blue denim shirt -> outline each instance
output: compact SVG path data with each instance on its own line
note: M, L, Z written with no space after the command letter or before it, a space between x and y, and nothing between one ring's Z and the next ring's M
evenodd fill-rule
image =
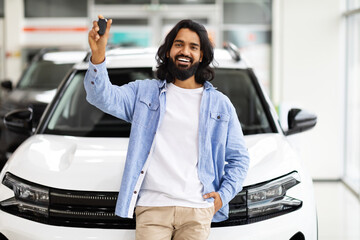
M151 150L154 137L164 115L166 106L166 81L158 80L138 80L119 87L110 83L105 62L95 65L90 62L84 81L85 89L87 93L87 101L107 113L132 123L125 166L117 202L115 214L121 217L132 218L134 209L143 178L146 173L148 155ZM205 82L200 108L199 125L199 141L198 174L200 180L204 187L203 194L215 191L219 193L223 204L222 208L215 214L212 221L217 222L228 219L229 207L228 203L241 189L248 170L249 158L240 123L234 107L228 98L213 87L209 82ZM206 200L211 202L212 198Z

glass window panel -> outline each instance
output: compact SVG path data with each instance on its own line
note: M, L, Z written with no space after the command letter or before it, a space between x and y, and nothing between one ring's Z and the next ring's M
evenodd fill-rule
M113 19L112 27L110 31L109 44L120 46L136 46L147 47L151 45L151 31L148 25L149 25L148 19L144 18L145 19L120 19L122 18L117 19Z
M49 17L87 17L87 0L60 0L62 1L54 0L25 0L24 4L25 12L25 18Z
M160 0L160 4L215 4L215 0Z
M359 83L360 75L360 14L350 16L347 20L347 26L348 30L347 41L347 65L346 69L347 73L347 103L346 110L347 108L346 127L346 138L345 149L346 153L345 166L345 180L352 188L360 194L360 117L360 81Z
M353 10L359 8L360 8L360 0L348 0L347 2L348 10Z
M255 2L247 1L225 1L223 9L224 21L225 24L271 24L271 1L263 1L253 1Z
M112 18L112 26L118 25L133 26L147 26L148 24L148 19L120 19Z
M150 46L151 42L151 31L146 28L142 29L142 28L137 29L133 28L122 29L112 28L112 30L110 33L109 44L117 46L124 46L128 47L129 46L146 47Z
M114 4L118 5L123 4L150 4L151 2L151 0L95 0L95 4Z
M244 29L224 31L224 41L229 41L233 43L237 46L241 48L260 44L270 44L271 42L271 31L264 31L254 30L250 28L246 29L244 27Z
M71 68L75 63L62 63L58 64L51 61L39 61L39 62L32 64L27 70L18 85L18 89L55 89L59 84L66 74Z
M0 0L0 18L4 17L4 0Z
M172 26L173 27L180 21L184 19L173 19L165 18L164 20L163 18L162 24L163 26L168 25ZM208 21L208 19L206 18L191 18L191 20L192 20L203 25L207 25Z

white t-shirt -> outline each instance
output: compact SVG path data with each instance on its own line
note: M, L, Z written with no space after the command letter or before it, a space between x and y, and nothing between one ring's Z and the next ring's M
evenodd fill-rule
M183 89L171 83L168 86L166 94L166 110L161 124L155 136L152 153L149 157L149 165L140 190L137 206L180 206L198 208L212 207L213 203L209 203L203 199L203 186L199 179L197 166L198 160L198 137L200 105L203 91L203 87L194 89Z

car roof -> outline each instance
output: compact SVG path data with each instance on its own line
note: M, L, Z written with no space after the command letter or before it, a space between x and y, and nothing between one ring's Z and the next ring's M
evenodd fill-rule
M108 69L117 68L151 68L155 70L157 65L155 57L157 52L156 48L128 48L118 48L107 50L106 55L106 65ZM237 69L244 69L248 68L246 61L241 56L241 60L237 61L231 54L228 50L222 49L214 49L214 57L213 66L215 67ZM89 67L88 60L90 58L86 58L86 60L82 62L75 65L74 68L80 70L85 70Z
M52 52L47 52L42 54L41 56L41 60L44 61L50 61L55 63L56 64L74 64L80 62L84 60L87 54L87 52L85 51L54 51Z

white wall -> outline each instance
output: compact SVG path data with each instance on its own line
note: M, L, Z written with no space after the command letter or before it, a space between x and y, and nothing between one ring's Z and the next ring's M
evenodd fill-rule
M5 60L5 78L9 79L16 83L21 74L21 34L23 14L23 6L24 8L23 0L4 0L4 12L5 16L4 20L4 38L5 52L7 56Z
M318 124L314 129L308 132L290 137L291 140L301 144L299 149L312 176L316 179L338 179L342 177L343 169L344 113L344 91L345 77L343 69L344 65L344 57L342 53L344 49L342 40L343 34L341 4L344 0L274 0L274 7L274 83L273 87L275 102L283 106L296 105L315 113L318 117Z
M4 37L3 35L4 31L3 26L4 22L3 18L0 18L0 34L1 32L0 39L0 81L5 78L4 71L4 57L5 59L4 50L4 45L3 41Z

